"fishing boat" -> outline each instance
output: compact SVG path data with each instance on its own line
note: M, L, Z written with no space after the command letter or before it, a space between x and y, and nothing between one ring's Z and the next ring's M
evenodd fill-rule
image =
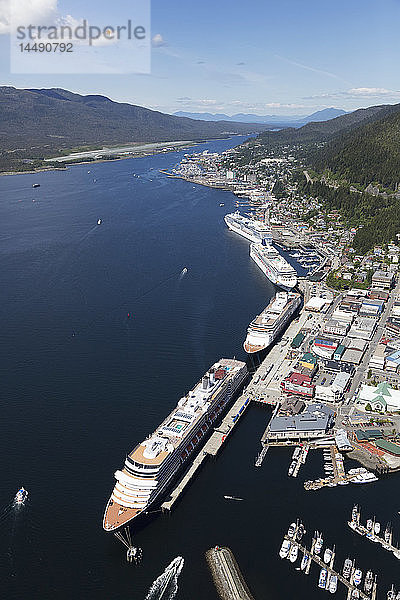
M327 576L327 570L324 568L322 568L320 572L319 580L318 583L318 587L322 589L325 589Z
M21 487L17 492L14 499L16 504L21 505L25 502L28 496L28 491Z

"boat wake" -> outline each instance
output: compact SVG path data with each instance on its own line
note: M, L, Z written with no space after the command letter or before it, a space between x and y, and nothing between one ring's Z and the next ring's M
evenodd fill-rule
M185 267L184 267L179 276L179 280L182 280L188 272L188 269Z
M152 584L145 600L173 600L176 596L178 589L178 578L182 570L184 564L184 560L182 557L178 556L169 564L165 570Z

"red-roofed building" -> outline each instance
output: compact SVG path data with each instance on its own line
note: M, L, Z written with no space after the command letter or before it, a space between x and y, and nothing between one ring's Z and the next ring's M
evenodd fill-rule
M312 398L314 394L314 387L309 376L301 373L293 372L281 382L281 387L286 393L295 394Z

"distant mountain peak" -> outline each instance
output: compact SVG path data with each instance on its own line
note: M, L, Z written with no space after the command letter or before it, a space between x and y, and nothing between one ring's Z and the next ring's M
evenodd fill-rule
M298 115L260 115L245 113L240 113L230 116L223 114L218 114L208 113L179 111L174 113L174 116L186 117L198 120L213 121L219 121L221 120L233 122L250 123L255 123L285 126L291 126L298 127L312 121L317 122L330 120L339 116L346 114L345 110L331 107L317 111L308 116Z

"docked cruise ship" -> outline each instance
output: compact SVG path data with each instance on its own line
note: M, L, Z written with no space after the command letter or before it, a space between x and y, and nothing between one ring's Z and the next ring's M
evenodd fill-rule
M250 256L260 268L271 282L280 287L289 291L297 285L297 275L296 271L279 253L270 243L252 243L250 246Z
M301 298L300 294L291 292L278 292L267 307L252 321L249 327L246 339L244 343L244 348L247 353L256 353L268 347L282 330L301 303Z
M219 359L187 395L179 400L178 404L156 430L127 456L123 468L115 472L116 483L105 510L102 527L109 532L124 526L144 512L164 494L180 469L202 444L203 439L248 374L245 362L229 359Z
M268 224L261 221L246 217L240 214L238 210L234 213L227 214L224 218L225 222L229 229L255 243L260 243L264 239L269 242L272 241L272 236L270 228Z

